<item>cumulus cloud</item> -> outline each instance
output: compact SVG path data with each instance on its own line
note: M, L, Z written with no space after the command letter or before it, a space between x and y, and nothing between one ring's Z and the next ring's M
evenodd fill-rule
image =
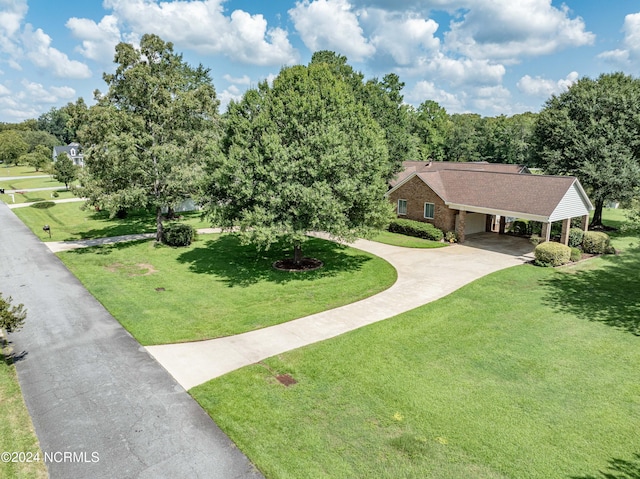
M362 14L362 22L371 28L372 32L370 42L376 49L377 53L387 53L392 57L396 64L403 66L410 65L417 58L431 55L440 49L440 40L434 36L440 25L431 19L426 19L414 14L391 13L380 9L372 9Z
M50 87L49 89L45 88L42 84L23 80L22 85L24 90L18 96L22 98L26 97L34 99L39 103L46 103L51 104L59 102L61 100L69 99L74 97L76 92L73 88L67 87Z
M451 93L439 88L434 83L425 80L417 82L411 91L407 95L407 99L415 104L419 104L427 100L431 100L435 101L443 107L449 112L459 112L464 111L465 95L462 91L457 94Z
M11 93L11 91L5 86L1 84L0 85L0 96L4 96L12 94Z
M305 45L312 51L325 50L333 50L347 56L349 60L358 62L372 56L376 50L375 46L364 36L363 30L359 23L358 14L347 0L304 0L299 2L288 12L296 29Z
M0 51L7 53L12 57L20 56L19 34L21 26L28 9L26 0L0 0ZM15 67L15 63L12 67Z
M115 47L121 40L121 36L117 18L112 15L107 15L98 23L92 20L73 17L68 20L65 26L70 29L74 37L82 40L82 45L76 49L85 57L101 63L109 63L114 59Z
M246 85L250 85L251 81L249 77L246 75L241 76L243 77L235 78L228 74L226 74L222 77L228 82L234 84Z
M451 30L445 35L447 48L473 58L490 58L496 60L501 59L507 62L517 62L521 56L533 56L549 54L567 47L574 47L593 44L596 35L586 30L585 22L580 17L572 18L566 5L560 8L552 6L550 0L530 0L514 2L513 0L481 0L473 1L459 2L468 9L459 20L451 22Z
M295 63L299 57L289 42L287 32L280 28L269 28L263 15L253 15L241 10L234 10L230 16L225 16L222 6L223 0L206 0L159 2L155 0L105 0L102 5L113 10L112 14L138 34L148 33L149 25L154 25L154 32L165 40L170 41L186 49L191 49L203 54L224 54L233 60L256 65L278 65Z
M638 71L638 62L640 62L640 13L630 14L626 16L623 28L625 35L624 39L622 43L622 48L604 52L598 56L616 67L627 68L634 68Z
M51 38L40 29L33 30L32 25L28 24L24 28L23 39L24 47L27 52L27 56L34 65L53 74L53 76L61 78L77 78L82 79L91 77L91 72L86 64L70 59L66 54L52 47L51 46Z
M517 84L518 89L523 93L527 95L546 98L551 96L559 94L565 91L579 79L579 74L573 70L566 78L555 81L543 78L539 76L533 77L526 75L519 80Z

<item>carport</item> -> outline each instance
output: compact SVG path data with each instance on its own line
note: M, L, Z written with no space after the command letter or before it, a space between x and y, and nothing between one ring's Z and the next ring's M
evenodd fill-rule
M542 241L550 241L551 223L562 220L561 243L568 244L570 226L572 218L581 218L581 227L585 232L588 226L589 212L594 208L576 177L494 173L466 171L451 171L452 175L447 175L450 171L443 171L445 177L452 176L445 181L451 188L446 188L448 198L444 201L448 207L457 211L456 220L456 232L460 241L464 242L465 235L480 232L480 218L484 215L485 222L484 231L491 231L491 217L499 218L499 233L504 235L507 218L518 218L542 223Z

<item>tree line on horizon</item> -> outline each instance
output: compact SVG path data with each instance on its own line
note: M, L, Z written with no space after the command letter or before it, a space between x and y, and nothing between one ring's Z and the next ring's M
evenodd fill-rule
M620 73L604 74L597 79L582 78L565 92L551 97L540 112L487 118L476 114L449 114L436 101L426 100L416 108L404 103L400 78L392 72L379 79L367 79L348 64L346 57L330 51L315 52L309 64L283 68L271 85L264 81L219 113L219 103L208 68L186 64L170 43L148 33L137 48L123 42L115 48L115 73L102 75L109 90L95 93L96 104L90 107L81 99L19 124L0 124L0 160L17 163L35 152L37 140L49 147L53 139L64 144L75 140L84 146L86 167L80 172L82 188L79 192L93 205L117 214L138 206L156 211L159 240L163 221L162 209L197 194L209 217L219 225L240 228L249 240L267 247L284 234L291 238L298 253L306 232L319 227L345 240L381 224L390 216L383 197L389 180L400 171L403 160L480 161L523 164L551 174L577 175L597 206L593 224L600 224L602 207L606 200L631 200L640 184L640 80Z

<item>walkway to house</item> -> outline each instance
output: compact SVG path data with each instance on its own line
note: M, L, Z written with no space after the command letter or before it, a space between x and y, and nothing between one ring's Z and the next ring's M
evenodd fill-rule
M28 313L24 328L8 336L15 355L19 382L43 452L51 458L47 463L50 478L139 479L174 478L257 479L263 477L202 409L80 283L54 255L4 204L0 204L0 293L13 297L14 303L24 303Z

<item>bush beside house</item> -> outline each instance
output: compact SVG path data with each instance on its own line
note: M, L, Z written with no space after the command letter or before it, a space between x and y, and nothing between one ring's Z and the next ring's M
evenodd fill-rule
M559 266L568 263L571 258L571 248L560 243L552 242L545 242L537 245L534 251L535 263L540 266Z
M163 227L162 239L163 243L172 246L189 246L193 240L195 235L195 229L190 225L182 223L169 223Z
M610 238L606 233L593 231L586 231L582 243L582 248L585 253L592 254L604 254L610 252Z
M412 220L396 219L391 222L388 229L391 232L407 235L435 241L441 241L444 237L443 231L439 229L431 224Z

